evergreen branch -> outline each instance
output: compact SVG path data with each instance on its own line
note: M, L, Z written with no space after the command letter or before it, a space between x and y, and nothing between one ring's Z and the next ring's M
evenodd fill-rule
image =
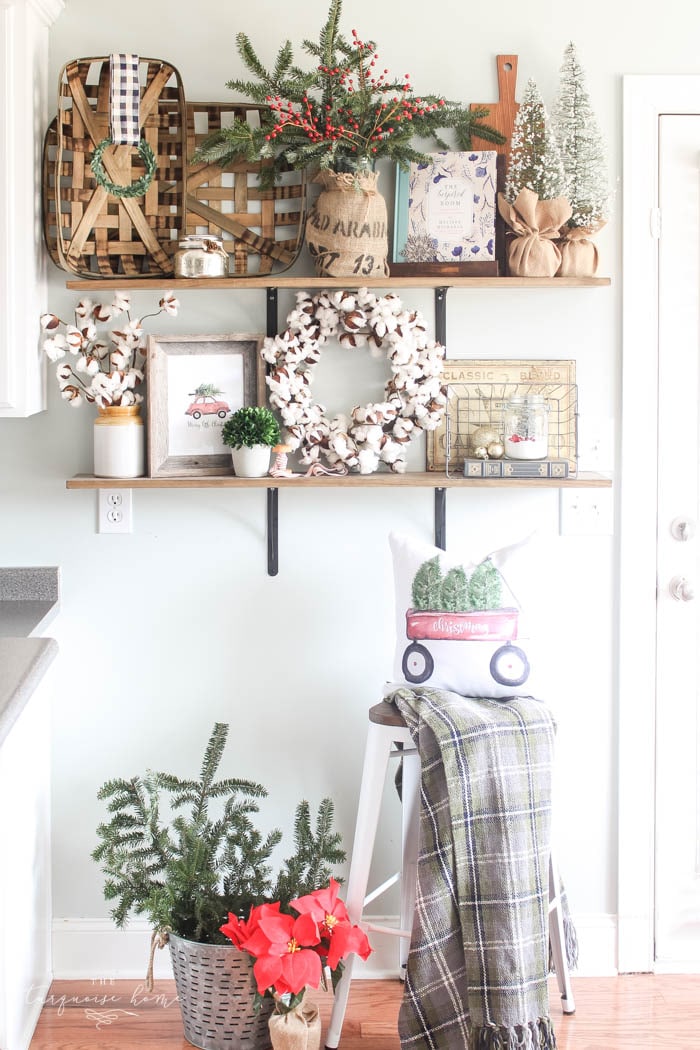
M238 52L247 69L257 77L261 82L269 82L269 74L258 57L247 35L243 32L239 32L236 36L236 43ZM287 47L291 50L291 42L287 41L283 48Z
M293 59L292 43L288 40L280 47L275 64L273 75L273 79L277 82L283 79L285 75L289 72Z
M327 67L331 68L335 66L336 46L336 41L338 33L338 27L342 10L342 0L332 0L327 20L321 30L319 39L321 55L323 62Z

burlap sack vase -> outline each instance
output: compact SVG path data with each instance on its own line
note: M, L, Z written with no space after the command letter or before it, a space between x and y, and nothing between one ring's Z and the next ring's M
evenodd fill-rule
M500 214L516 235L508 243L508 271L511 276L534 277L555 277L561 264L561 252L555 241L560 235L560 228L570 219L572 208L564 197L540 201L537 194L528 189L522 189L513 204L509 203L502 194L498 194L498 206Z
M598 248L590 239L604 224L602 223L593 227L583 227L565 228L562 232L562 238L559 243L561 255L561 262L556 277L592 277L597 273L599 262Z
M312 206L306 224L306 240L318 276L366 278L388 276L388 226L386 202L377 189L377 173L372 171L357 173L340 173L324 170L313 180L321 184L323 190Z
M298 1008L286 1013L274 1013L269 1021L269 1029L273 1050L319 1050L321 1041L321 1021L318 1009L315 1005L303 1002Z

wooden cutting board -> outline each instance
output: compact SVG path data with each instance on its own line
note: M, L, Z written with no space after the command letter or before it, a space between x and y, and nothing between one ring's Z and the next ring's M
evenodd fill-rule
M520 105L515 101L518 55L498 55L496 60L499 100L495 103L472 103L469 110L485 107L489 111L483 122L495 128L506 136L507 141L502 145L495 145L473 136L472 140L473 148L495 150L499 153L509 155L514 120Z

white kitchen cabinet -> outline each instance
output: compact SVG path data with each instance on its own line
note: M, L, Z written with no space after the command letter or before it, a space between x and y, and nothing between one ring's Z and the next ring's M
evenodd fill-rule
M0 0L0 198L0 417L26 417L46 408L46 370L40 347L39 315L46 310L46 266L42 240L41 201L41 158L43 137L48 121L48 29L65 7L63 0Z

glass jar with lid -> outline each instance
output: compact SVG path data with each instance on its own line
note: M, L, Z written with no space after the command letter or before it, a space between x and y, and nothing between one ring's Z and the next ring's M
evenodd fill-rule
M506 458L522 460L546 459L548 450L548 426L549 404L543 395L530 393L523 395L514 395L505 403L503 417L504 445Z
M179 249L175 255L174 265L176 277L196 278L207 277L223 277L228 274L229 260L228 254L223 247L223 242L221 238L213 235L187 235L180 240Z

